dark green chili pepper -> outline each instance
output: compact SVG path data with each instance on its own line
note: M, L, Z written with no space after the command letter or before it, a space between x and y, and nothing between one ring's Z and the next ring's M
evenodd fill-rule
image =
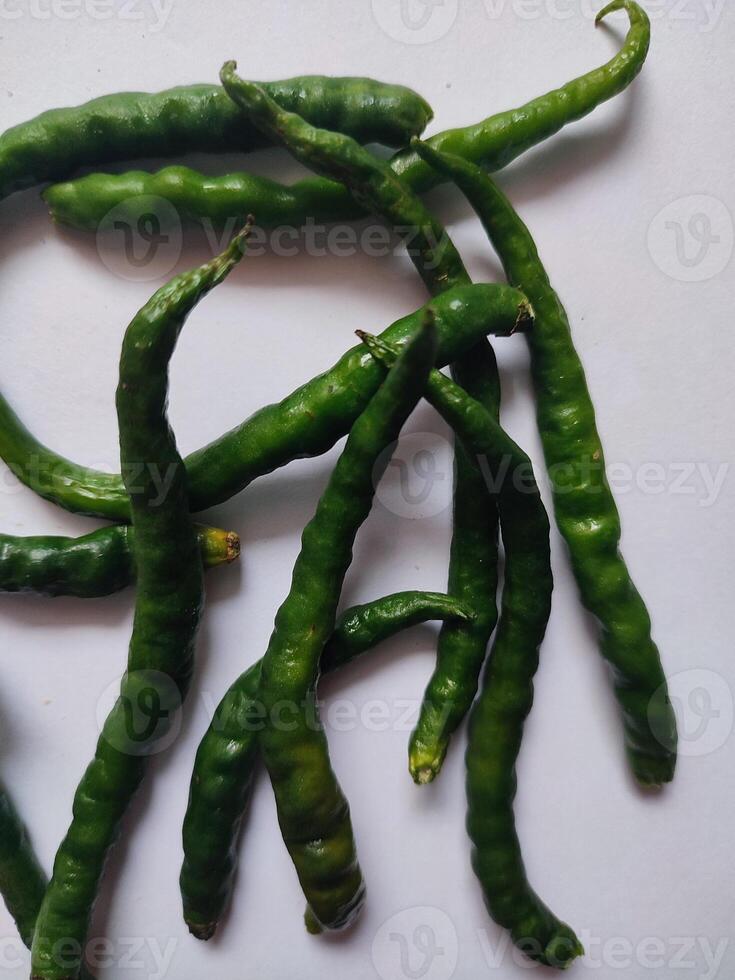
M183 827L184 860L180 880L185 920L192 934L203 940L211 938L228 903L233 889L239 831L250 800L258 755L257 734L263 723L263 713L257 698L262 660L258 661L232 685L218 706L212 721L199 746L192 776L188 806ZM447 595L421 592L403 592L348 609L340 616L322 654L320 667L322 674L337 669L395 634L415 625L432 620L467 620L472 616L458 601Z
M188 688L193 666L194 645L203 602L202 564L194 526L190 520L185 469L167 421L168 363L185 320L200 298L225 278L241 257L245 229L221 255L199 268L176 278L158 292L130 323L123 342L117 400L122 471L130 476L129 494L136 539L137 592L133 632L119 698L105 722L95 755L75 794L72 822L55 858L53 874L38 916L32 950L32 975L39 980L69 980L78 976L91 914L108 852L119 834L119 825L143 776L148 756L163 747ZM170 474L169 489L162 502L153 477L155 471Z
M4 787L0 786L0 892L8 910L15 922L23 942L30 947L37 913L46 887L46 877L31 846L26 830Z
M125 588L135 580L134 529L128 525L104 527L81 537L0 535L0 592L90 598L105 596ZM197 532L203 564L207 568L234 561L240 554L240 540L237 533L199 526Z
M409 255L430 292L437 295L452 286L470 284L459 253L445 230L417 196L399 180L388 164L368 151L349 136L314 126L300 116L281 107L261 86L237 77L235 61L229 61L223 67L219 75L224 89L251 121L270 139L283 145L299 161L317 173L339 180L360 204L389 221L406 241Z
M347 432L381 382L381 373L361 344L347 352L332 368L300 387L280 402L263 408L239 426L186 458L191 510L203 510L230 497L258 478L298 458L316 456L326 452ZM0 455L19 479L39 495L71 511L116 520L130 520L130 506L120 475L95 471L66 460L35 439L0 394ZM490 284L477 284L451 290L429 303L440 339L436 365L443 366L474 346L487 333L507 336L531 323L524 295L509 287ZM417 328L425 312L425 307L395 323L382 334L390 341L403 343Z
M480 472L460 454L456 470L455 511L458 517L451 553L450 588L477 613L472 622L456 624L442 633L435 673L427 691L416 734L410 747L410 769L415 780L425 784L439 772L450 739L472 704L489 640L497 620L497 517L493 500L485 493ZM358 202L387 219L407 241L410 257L430 292L436 296L457 285L469 283L469 277L450 237L420 199L401 182L387 164L372 155L348 136L315 128L295 114L283 110L261 87L237 78L232 61L223 67L220 78L225 89L270 138L281 141L298 160L319 173L342 180ZM484 339L459 362L471 366L479 385L478 394L487 399L489 409L497 412L500 392L495 359ZM475 369L479 363L484 366L484 376Z
M44 196L56 221L76 227L95 230L113 207L127 208L132 216L140 211L133 198L143 195L169 199L182 219L207 220L223 225L249 210L256 214L262 226L286 224L300 226L309 218L318 221L342 220L359 216L360 209L341 185L330 180L307 178L288 187L244 172L213 178L179 166L152 175L139 171L121 175L95 174L46 189ZM529 149L593 111L599 105L623 91L637 76L646 58L650 40L650 23L642 8L629 0L618 0L599 13L597 22L614 10L625 8L630 18L630 29L620 52L606 64L520 107L491 116L477 124L439 133L428 141L436 149L455 153L492 170L500 170ZM391 160L391 167L411 189L421 193L441 180L412 150L402 150ZM280 104L289 107L277 95Z
M101 97L77 107L51 110L0 135L0 198L33 185L70 176L78 167L146 156L171 156L198 150L206 152L256 149L265 145L262 135L245 120L219 86L202 84L175 88L157 93L120 93ZM408 88L357 77L304 76L261 84L280 102L319 124L343 130L361 141L383 143L392 147L403 147L412 136L421 134L434 114L424 99Z
M331 768L325 734L319 722L315 697L323 649L333 630L344 578L351 562L354 537L370 512L377 480L388 464L386 449L396 440L403 423L419 399L436 352L436 332L429 318L401 354L382 385L353 426L314 516L305 529L288 596L278 610L272 635L262 663L258 693L266 721L258 739L275 794L280 827L307 901L306 922L309 932L344 928L356 917L364 899L364 885L355 850L348 805Z
M549 524L528 457L504 432L490 413L456 384L435 370L429 376L425 396L454 430L468 452L494 481L505 553L505 575L500 619L479 699L471 714L467 754L468 830L474 845L473 866L482 886L489 913L497 923L508 929L515 943L533 959L550 966L565 967L584 951L573 931L547 908L528 883L514 822L513 804L516 788L515 768L525 721L533 701L533 680L550 611L553 585L550 559ZM366 336L366 343L375 356L390 365L397 355L381 341Z
M453 596L440 593L416 591L406 591L392 594L371 602L350 607L341 614L336 623L335 628L322 653L321 668L323 672L331 672L349 663L359 655L373 648L396 634L421 623L434 620L445 621L472 621L475 613Z
M448 592L471 604L477 619L471 624L448 622L443 625L437 645L436 665L425 691L417 722L409 742L409 770L416 784L425 784L432 781L441 769L451 737L467 714L475 697L488 643L497 623L498 613L496 597L498 586L498 513L495 500L488 495L485 479L476 462L459 440L455 440L455 470L452 537L449 568ZM483 343L474 349L471 356L452 366L453 378L497 420L500 406L500 390L495 356L489 344Z
M502 261L509 281L526 290L537 316L532 334L528 335L539 428L552 487L557 524L567 544L582 601L600 623L602 654L612 669L615 692L623 714L627 752L635 779L644 786L658 786L673 779L676 759L676 724L658 651L651 635L650 616L619 551L621 531L619 515L606 476L603 449L583 368L573 342L568 317L548 277L530 232L491 178L467 161L421 146L418 151L459 186L480 217Z

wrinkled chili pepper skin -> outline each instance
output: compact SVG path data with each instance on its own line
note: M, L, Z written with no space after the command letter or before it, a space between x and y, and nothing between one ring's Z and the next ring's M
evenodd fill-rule
M81 537L0 535L0 592L29 594L53 597L64 596L91 598L106 596L127 587L135 581L134 529L127 524L102 528ZM202 560L206 569L238 559L241 541L236 533L199 526L197 532Z
M333 447L347 432L381 382L381 372L360 344L350 350L332 367L296 390L281 401L258 410L252 417L186 459L192 511L202 510L228 499L256 479L296 459L321 455ZM120 475L92 470L65 459L40 443L27 429L0 394L0 455L19 479L39 495L71 511L114 520L130 520L130 505ZM489 332L503 337L528 327L527 305L519 290L493 284L476 284L452 289L414 313L395 321L383 334L389 341L403 343L417 330L427 309L431 309L439 337L437 366L443 366L474 345Z
M44 195L55 221L80 228L95 230L113 207L129 207L131 215L137 214L134 198L143 195L169 199L181 218L200 221L206 219L220 225L245 212L255 213L261 226L286 224L300 226L309 218L319 221L342 220L361 216L362 211L342 185L326 178L307 178L289 186L243 172L215 178L176 166L152 175L138 171L123 175L95 174L48 188ZM454 153L497 172L521 154L594 110L597 106L625 90L640 72L647 56L650 40L650 23L638 4L630 2L608 6L598 17L598 22L611 11L624 8L630 16L630 29L621 50L608 63L520 107L494 115L476 124L435 134L428 142L436 149ZM412 150L404 149L391 159L391 168L413 190L420 193L439 183L441 177Z
M266 721L258 740L274 791L281 832L307 899L306 924L310 933L345 928L353 921L363 904L365 889L356 854L348 805L330 765L325 733L319 724L315 697L323 649L334 628L343 581L350 564L355 536L371 510L377 479L388 464L386 449L394 443L404 422L419 399L436 354L436 333L429 319L409 343L363 413L356 419L315 514L303 532L301 549L294 568L290 591L276 614L274 630L262 663L258 694ZM289 724L279 723L281 707L287 706Z
M251 150L267 145L259 131L245 120L219 86L203 84L169 89L158 93L122 93L105 96L76 107L50 110L3 133L0 137L0 198L43 182L66 178L81 166L149 156L169 156L191 151L218 152L230 150ZM357 77L304 76L280 81L261 83L275 99L318 124L346 131L360 141L381 143L393 147L404 147L412 136L420 135L434 114L424 99L408 88Z
M121 821L144 774L148 756L162 747L186 695L193 668L194 646L203 603L203 570L195 529L189 514L185 469L167 421L168 363L186 318L199 299L224 278L242 256L242 236L237 236L223 254L196 270L178 277L157 292L129 325L123 343L116 400L120 437L121 466L130 479L129 491L136 542L137 589L133 631L119 697L104 724L94 758L83 777L74 798L72 823L56 855L52 877L39 913L32 947L32 975L39 980L68 980L78 977L91 915L108 853L117 838ZM154 728L131 725L131 711L145 702L158 705ZM169 488L162 502L153 471L168 473Z
M348 188L353 198L374 213L383 217L393 225L398 233L407 238L410 257L431 293L437 294L452 286L469 284L469 279L458 252L443 228L419 198L400 182L387 163L379 159L347 135L315 126L297 114L284 109L261 86L237 77L235 61L226 62L219 74L225 90L247 116L270 139L285 146L296 159L317 173L339 180Z
M5 788L0 785L0 893L10 914L15 922L22 940L26 945L30 946L37 913L46 887L46 877L31 846L26 830Z
M521 743L523 727L533 702L533 681L550 612L553 583L550 558L549 521L536 484L530 460L502 429L486 408L443 374L432 370L424 394L464 444L469 455L494 477L505 557L504 585L499 623L478 701L471 712L467 753L468 832L473 843L473 867L479 879L489 913L496 922L510 931L512 939L530 958L549 966L565 968L584 951L569 925L560 921L537 896L527 879L513 815L516 780L515 766ZM364 338L374 355L390 366L396 354L375 338Z
M211 938L231 897L237 861L237 845L240 828L250 800L258 757L257 732L264 722L258 701L261 661L258 661L231 686L220 703L197 752L190 788L189 801L183 827L184 860L179 878L185 919L192 934L203 940ZM417 624L433 620L472 619L471 615L456 599L440 593L402 592L347 609L339 618L322 654L320 669L324 673L337 669L392 636Z
M476 613L473 622L448 621L443 626L438 640L436 665L425 691L417 723L409 742L409 770L416 784L432 782L441 769L451 737L469 711L476 694L488 643L497 623L498 555L498 514L496 502L488 492L486 476L460 440L455 440L455 477L452 536L447 593L469 603ZM481 344L474 349L471 356L452 367L453 378L496 419L499 415L500 391L495 356L489 344Z
M418 624L433 620L448 621L471 621L475 614L456 597L440 593L417 591L406 591L392 594L371 602L354 606L344 611L337 620L335 628L322 653L321 666L323 672L330 672L349 663L356 657L398 633Z
M175 220L192 225L205 220L217 228L227 227L238 201L250 199L258 202L258 225L263 228L275 228L283 225L301 228L311 219L323 222L350 221L360 217L360 209L341 185L320 177L307 177L290 186L265 176L242 172L220 175L207 175L184 165L171 165L154 172L135 170L121 174L95 173L44 188L42 196L55 223L81 230L97 232L109 214L114 213L115 219L136 227L142 212L155 213L162 229L170 224L173 214L170 207L159 206L158 202L165 202L175 208Z
M442 637L439 665L422 708L417 743L412 743L409 765L416 782L430 782L440 769L450 737L471 705L496 617L497 535L492 532L497 521L494 502L484 491L480 474L461 455L456 469L455 512L459 518L451 550L450 587L460 589L459 597L471 605L476 614L472 622L458 624ZM238 78L232 61L223 67L220 77L225 89L270 138L281 141L298 160L321 174L341 180L359 203L388 220L407 243L410 258L430 293L436 297L457 286L471 281L458 252L447 232L416 195L397 178L393 170L346 135L322 130L280 107L261 87ZM492 387L491 408L497 409L499 390L496 362L484 338L459 363L482 363L489 374L486 385Z
M612 669L615 693L622 710L627 753L634 776L641 785L654 788L672 780L675 771L677 736L675 715L668 696L666 680L657 648L652 638L650 615L632 580L619 549L621 531L619 514L606 477L603 449L584 372L573 341L567 314L550 282L531 235L507 199L486 174L457 157L438 156L431 148L420 148L433 163L453 178L479 215L503 263L509 281L526 291L537 315L532 335L528 335L539 430L552 486L556 522L566 542L583 604L597 618L601 631L601 653Z

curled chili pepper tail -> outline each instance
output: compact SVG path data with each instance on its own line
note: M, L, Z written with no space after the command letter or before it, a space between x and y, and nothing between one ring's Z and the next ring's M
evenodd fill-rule
M260 105L271 102L271 98L263 87L256 82L243 79L237 74L237 61L231 60L223 64L220 74L220 80L229 97L239 106L247 111L253 112Z
M639 23L646 24L649 22L649 18L643 9L633 0L612 0L612 2L605 6L597 15L595 19L595 26L598 26L609 14L621 10L625 10L628 14L633 25Z
M238 233L233 238L227 251L239 249L242 254L245 244L251 235L255 222L255 218L253 214L248 214L245 219L245 223Z
M219 77L223 85L225 85L225 80L229 81L236 77L237 64L236 60L230 59L224 63L220 71Z
M222 282L245 255L245 245L252 232L255 217L248 215L244 225L241 229L232 239L226 249L212 260L211 267L216 267L216 272L211 281L211 288Z

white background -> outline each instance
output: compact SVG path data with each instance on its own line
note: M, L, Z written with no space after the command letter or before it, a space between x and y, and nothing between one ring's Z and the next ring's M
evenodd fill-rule
M658 798L640 794L626 775L618 720L589 621L581 611L560 540L554 532L555 601L519 767L518 822L531 880L551 906L578 929L590 952L573 970L599 978L730 977L735 969L732 689L735 473L709 501L700 473L732 466L735 356L732 340L733 97L731 72L735 17L731 6L699 0L651 2L654 47L642 76L631 91L511 166L500 180L529 223L566 306L593 393L609 463L625 464L633 475L618 495L627 561L650 606L667 673L675 679L684 748L675 784ZM240 566L211 573L196 679L178 744L154 765L106 873L92 933L112 938L116 957L103 977L247 980L339 978L397 980L527 976L484 910L464 831L463 732L458 734L438 783L418 790L407 775L405 702L416 703L432 668L434 627L414 629L323 688L329 702L386 702L393 724L378 732L361 723L329 734L334 765L351 803L370 898L359 925L344 937L316 939L304 934L300 889L279 837L268 780L261 778L241 850L241 870L232 909L217 939L205 946L186 935L179 904L180 829L194 753L214 704L238 673L264 652L276 608L286 593L299 538L336 456L291 465L205 516L242 534L245 551ZM388 0L304 3L226 0L207 5L176 1L157 15L148 0L126 5L0 2L2 129L53 106L76 104L103 93L215 80L222 61L235 56L248 76L270 78L302 73L366 74L415 86L436 108L431 133L520 103L608 59L625 31L623 14L596 32L583 0L443 3L423 29L407 29ZM356 327L378 330L425 302L420 282L403 257L300 257L248 259L193 315L171 366L171 417L182 449L190 452L329 365L349 345ZM161 280L129 282L101 263L93 237L53 229L35 190L2 203L0 386L32 430L51 446L80 462L117 467L113 394L120 343L126 323ZM2 770L47 868L68 822L73 791L97 739L97 702L123 670L133 605L133 590L104 600L82 601L3 597L0 625ZM440 497L433 516L399 517L380 502L361 534L343 599L349 604L402 588L444 588L450 517ZM0 530L13 533L81 533L96 526L37 499L2 469ZM542 468L522 337L496 344L502 366L506 425ZM477 279L498 278L498 266L478 224L457 194L442 190L431 196ZM28 976L8 917L1 913L0 978ZM177 271L199 263L211 252L201 233L187 233ZM410 943L419 924L433 927L439 951L431 963ZM425 404L406 431L448 435ZM250 158L261 173L296 174L278 153ZM720 241L699 244L703 214ZM395 934L405 935L411 955L404 971ZM719 947L723 958L716 973L704 952ZM215 171L234 161L195 160ZM153 949L170 961L157 969ZM676 224L686 251L676 252Z

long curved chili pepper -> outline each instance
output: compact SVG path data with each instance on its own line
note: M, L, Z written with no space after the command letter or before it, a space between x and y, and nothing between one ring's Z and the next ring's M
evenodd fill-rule
M619 514L606 477L603 449L583 368L575 348L566 311L551 284L530 232L491 178L468 162L422 146L417 149L436 167L456 182L479 216L502 261L509 281L524 289L533 303L536 317L533 333L528 336L539 429L552 487L556 522L567 544L582 602L600 623L600 651L611 668L615 693L622 712L627 753L634 777L643 786L656 787L670 781L674 776L677 740L676 723L658 650L651 636L651 619L619 550L621 531Z
M436 332L429 318L405 347L391 371L353 426L314 516L304 530L301 549L294 568L291 587L276 616L274 630L262 663L258 693L266 721L258 740L274 791L280 827L307 901L306 924L309 932L344 928L352 922L363 904L365 888L356 855L348 806L331 768L325 733L319 724L315 696L323 649L334 628L343 581L350 564L355 536L371 510L377 479L388 464L386 449L396 440L404 422L419 399L436 354ZM288 709L288 722L284 725L282 708Z
M47 887L47 877L32 847L26 830L5 788L0 785L0 894L17 927L23 943L30 949L38 913ZM83 967L80 973L80 980L93 980L91 974Z
M183 826L184 858L180 878L184 917L191 933L202 941L211 938L231 897L237 860L237 846L240 828L250 800L258 756L256 735L264 720L258 699L258 687L262 661L258 661L235 681L219 704L209 727L199 745L192 775L188 805ZM444 594L420 592L401 592L345 610L338 619L322 654L320 668L323 674L343 666L388 638L415 625L432 620L467 620L472 616L457 600Z
M0 198L36 184L67 177L80 167L145 156L170 156L193 151L213 152L256 149L266 145L261 133L249 125L218 85L201 84L174 88L157 93L119 93L101 97L76 107L51 110L0 134ZM421 134L434 114L426 101L409 88L357 77L304 76L262 84L278 101L317 123L343 130L361 141L382 143L392 147L404 147L412 136Z
M431 372L424 397L437 409L475 460L482 460L497 483L496 495L505 554L505 575L500 618L478 702L472 711L467 755L468 831L473 843L473 867L481 883L488 911L496 922L509 930L514 942L531 958L552 967L567 967L583 950L574 932L548 909L528 883L514 821L513 804L516 788L515 768L525 721L533 701L533 680L550 611L553 580L551 571L548 518L537 487L529 458L504 432L491 414L456 383L435 370ZM375 356L390 366L396 353L379 340L365 336L365 341Z
M49 536L14 536L0 534L0 592L90 598L105 596L120 590L134 582L136 575L134 546L135 530L129 525L114 525L77 537ZM203 565L207 569L239 558L240 540L236 533L209 527L197 526L197 533Z
M46 877L32 848L25 828L5 788L0 785L0 893L10 914L15 922L22 940L26 945L30 946L38 910L46 888Z
M360 217L361 209L339 183L322 178L306 178L289 186L247 173L236 173L214 178L184 167L174 167L153 174L136 171L120 175L95 174L48 188L43 194L56 221L79 228L95 230L112 208L130 207L131 215L136 214L135 198L144 195L169 199L182 219L207 220L222 225L251 210L263 227L284 224L302 226L307 218L323 222ZM646 58L650 41L650 22L638 3L616 1L599 14L597 22L614 10L625 8L630 18L630 28L621 49L608 63L519 107L493 115L477 124L436 134L428 141L435 149L455 153L495 171L506 166L523 153L594 110L599 105L625 90L639 73ZM423 192L440 181L440 177L412 150L402 150L391 159L391 167L414 192Z
M456 467L455 510L458 520L451 550L450 587L455 595L474 609L474 620L449 627L440 636L437 665L422 708L416 737L411 741L409 763L413 779L422 784L434 778L441 766L450 737L472 705L488 643L497 620L497 518L494 501L485 492L480 471L468 461L461 452ZM419 198L399 180L389 166L345 135L318 129L298 116L281 108L261 87L236 77L234 63L228 62L221 71L222 86L269 138L281 141L298 160L318 173L341 180L360 204L388 220L407 241L411 259L431 294L438 295L453 287L470 281L460 256L448 234ZM486 340L482 340L455 365L483 363L487 374L477 394L488 398L488 407L497 412L500 391L495 360ZM471 376L480 379L476 369Z
M448 592L471 604L479 619L478 623L445 622L439 634L435 667L425 690L417 721L409 741L408 755L409 771L418 785L432 782L441 769L451 737L467 714L475 697L488 643L498 621L497 595L498 583L498 513L495 499L488 495L485 478L477 464L460 440L454 439L455 473ZM500 406L500 387L494 352L488 343L477 346L468 357L452 365L453 378L497 420Z
M187 316L200 298L225 278L241 257L246 228L222 254L200 268L178 277L158 291L129 324L123 343L116 400L119 424L121 464L125 474L132 474L128 488L136 540L137 591L133 631L119 697L106 720L92 761L81 781L74 797L72 822L56 854L53 875L38 915L32 950L32 976L38 980L74 980L79 974L89 923L108 852L117 838L121 820L144 775L148 756L161 748L186 694L193 669L194 646L203 603L203 569L194 526L190 519L185 469L167 421L168 364ZM169 476L169 489L162 502L155 488L154 467Z
M300 387L278 403L266 406L228 433L186 458L191 511L203 510L232 496L256 479L297 459L325 454L347 432L381 382L381 373L359 344L347 352L333 367ZM120 475L95 471L65 459L40 443L28 430L0 394L0 455L17 477L39 495L71 511L114 520L130 520L130 505ZM439 336L437 366L443 366L471 348L488 333L506 336L529 325L528 306L522 294L510 287L491 284L476 284L453 289L429 303ZM392 324L382 335L392 342L405 342L421 323L425 307Z

